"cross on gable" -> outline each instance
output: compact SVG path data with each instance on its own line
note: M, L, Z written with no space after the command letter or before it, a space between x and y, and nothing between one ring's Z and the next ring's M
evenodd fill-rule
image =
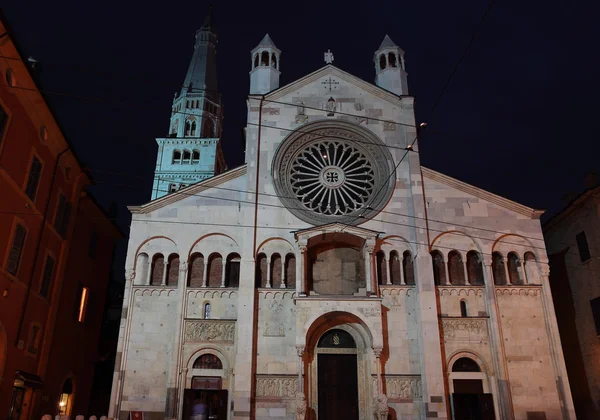
M328 85L328 92L331 92L333 88L337 88L336 84L337 85L339 85L339 82L336 81L330 77L329 78L321 83L324 85Z

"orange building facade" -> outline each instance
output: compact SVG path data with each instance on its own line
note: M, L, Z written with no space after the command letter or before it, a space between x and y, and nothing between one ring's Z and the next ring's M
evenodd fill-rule
M44 414L86 414L107 286L115 242L122 235L92 198L84 191L92 182L90 175L83 170L35 81L35 67L20 54L10 29L0 20L0 325L0 414L11 420L39 418Z

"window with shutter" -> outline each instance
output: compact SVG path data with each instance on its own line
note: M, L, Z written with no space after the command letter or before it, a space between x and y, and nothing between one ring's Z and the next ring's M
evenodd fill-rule
M47 298L49 295L50 288L52 281L54 273L54 269L55 261L51 256L47 256L44 268L40 289L40 296Z
M0 105L0 143L2 142L8 121L8 115L4 108Z
M57 231L61 236L65 240L66 236L69 224L71 212L71 205L63 194L60 194L59 201L56 213L54 222L54 226Z
M9 251L8 259L6 265L6 270L11 274L16 276L19 268L21 258L26 236L26 230L24 226L17 224L14 231L12 243L11 247Z
M28 179L25 191L26 195L34 202L36 197L39 181L41 177L42 165L38 158L34 156L31 163Z

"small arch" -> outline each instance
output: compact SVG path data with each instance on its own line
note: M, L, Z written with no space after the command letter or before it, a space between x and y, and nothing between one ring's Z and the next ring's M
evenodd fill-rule
M334 328L328 331L323 334L318 341L317 347L322 348L357 348L356 343L354 339L350 333L341 329Z
M275 53L272 53L271 58L271 66L275 68L277 68L277 58Z
M194 253L190 258L190 262L188 278L188 286L193 288L197 288L202 286L203 282L204 270L204 256L200 253Z
M218 253L214 253L209 256L208 262L207 273L207 283L208 287L220 287L222 278L222 264L223 266L222 256Z
M213 354L207 353L200 356L194 361L193 368L196 369L215 369L219 370L223 369L223 364L219 357Z
M540 274L538 266L536 257L533 252L529 251L524 254L524 258L525 274L527 283L532 284L541 284L540 278Z
M191 124L191 128L190 135L192 136L196 136L196 132L197 126L195 119Z
M63 415L70 416L72 411L72 406L74 401L75 389L75 382L73 377L69 375L65 380L62 385L57 406L58 406L59 410L58 414Z
M136 265L136 274L135 279L136 279L135 283L139 285L146 284L148 281L149 262L149 258L148 254L143 252L143 253L138 254Z
M461 300L460 303L461 317L468 317L467 306L466 302L465 300Z
M394 53L390 52L388 55L388 60L390 68L391 67L397 67L397 63L396 56Z
M153 256L151 271L150 285L161 285L162 283L165 267L164 260L164 256L160 253Z
M283 269L282 260L280 254L276 253L271 256L271 262L270 266L271 274L270 279L271 277L271 283L272 287L280 287L282 280L282 267Z
M227 256L226 267L226 280L225 285L228 287L239 287L240 269L240 265L241 259L240 255L236 253L232 253Z
M521 262L518 255L514 252L510 252L507 257L507 261L508 273L511 284L518 285L522 285L523 281L521 273Z
M476 251L471 250L467 254L467 272L469 283L472 285L484 285L484 274L482 260L483 260L480 254Z
M255 281L256 287L261 288L266 287L267 283L267 259L266 254L262 253L257 256L256 262Z
M255 68L259 66L259 55L260 54L256 53L254 55L254 67L252 68Z
M296 289L296 259L295 255L290 253L286 255L285 260L285 284L286 288L291 289Z
M494 281L494 285L506 285L506 274L502 255L498 252L492 252L492 269Z
M173 151L172 164L181 164L181 161L182 155L181 151L176 149L176 150Z
M196 149L195 148L192 152L192 159L191 163L194 164L195 164L199 163L200 157L200 151Z
M477 363L473 359L466 357L461 357L453 363L452 372L481 372L481 369Z
M179 270L180 260L178 254L171 254L169 257L167 267L167 272L166 283L168 286L172 286L177 287L178 283Z
M376 264L377 281L378 285L383 285L387 283L387 272L386 261L384 252L380 250L376 253L376 257L377 265Z
M409 251L404 251L403 256L403 267L405 283L408 285L415 285L414 267L412 255Z
M185 123L185 136L190 136L191 130L191 123L188 119Z
M379 62L380 70L384 70L386 68L387 64L386 60L386 56L385 54L381 54L379 57Z
M189 164L191 160L191 154L190 150L187 150L187 149L183 151L182 163L185 164Z
M455 250L451 250L448 255L448 268L449 280L452 285L465 285L464 271L464 267L462 257L460 253Z
M203 319L210 319L211 317L211 308L212 310L211 304L210 302L206 302L203 307Z
M261 55L261 66L269 66L269 55L268 51L263 51Z
M446 284L446 273L444 259L443 255L439 250L435 250L430 253L432 260L434 279L434 284L439 285Z
M392 251L390 254L390 259L389 263L390 267L390 275L391 281L393 285L401 285L401 271L402 269L399 256L397 251Z

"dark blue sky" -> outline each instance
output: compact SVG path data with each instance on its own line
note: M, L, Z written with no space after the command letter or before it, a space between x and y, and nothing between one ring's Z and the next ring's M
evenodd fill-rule
M600 28L595 21L600 11L599 3L559 1L531 2L498 0L433 116L429 120L429 129L420 140L421 160L424 165L526 205L556 211L565 192L582 190L585 171L598 171L598 132L600 59L597 50ZM181 87L193 48L195 30L201 25L208 10L208 1L159 2L160 8L146 2L107 1L99 2L64 1L58 2L10 0L3 2L5 16L15 32L22 50L41 62L43 89L97 99L49 96L67 134L98 182L94 192L104 204L116 199L121 211L121 225L126 229L129 218L124 206L149 201L157 146L153 138L166 135L173 94ZM224 149L230 169L244 162L241 132L245 122L251 51L267 31L281 51L281 86L323 66L323 52L330 48L335 56L335 65L371 83L374 78L373 54L386 33L405 51L410 92L416 98L418 122L425 119L489 3L483 0L402 2L398 1L358 1L248 2L236 1L215 1L214 19L218 37L218 73L225 109Z

